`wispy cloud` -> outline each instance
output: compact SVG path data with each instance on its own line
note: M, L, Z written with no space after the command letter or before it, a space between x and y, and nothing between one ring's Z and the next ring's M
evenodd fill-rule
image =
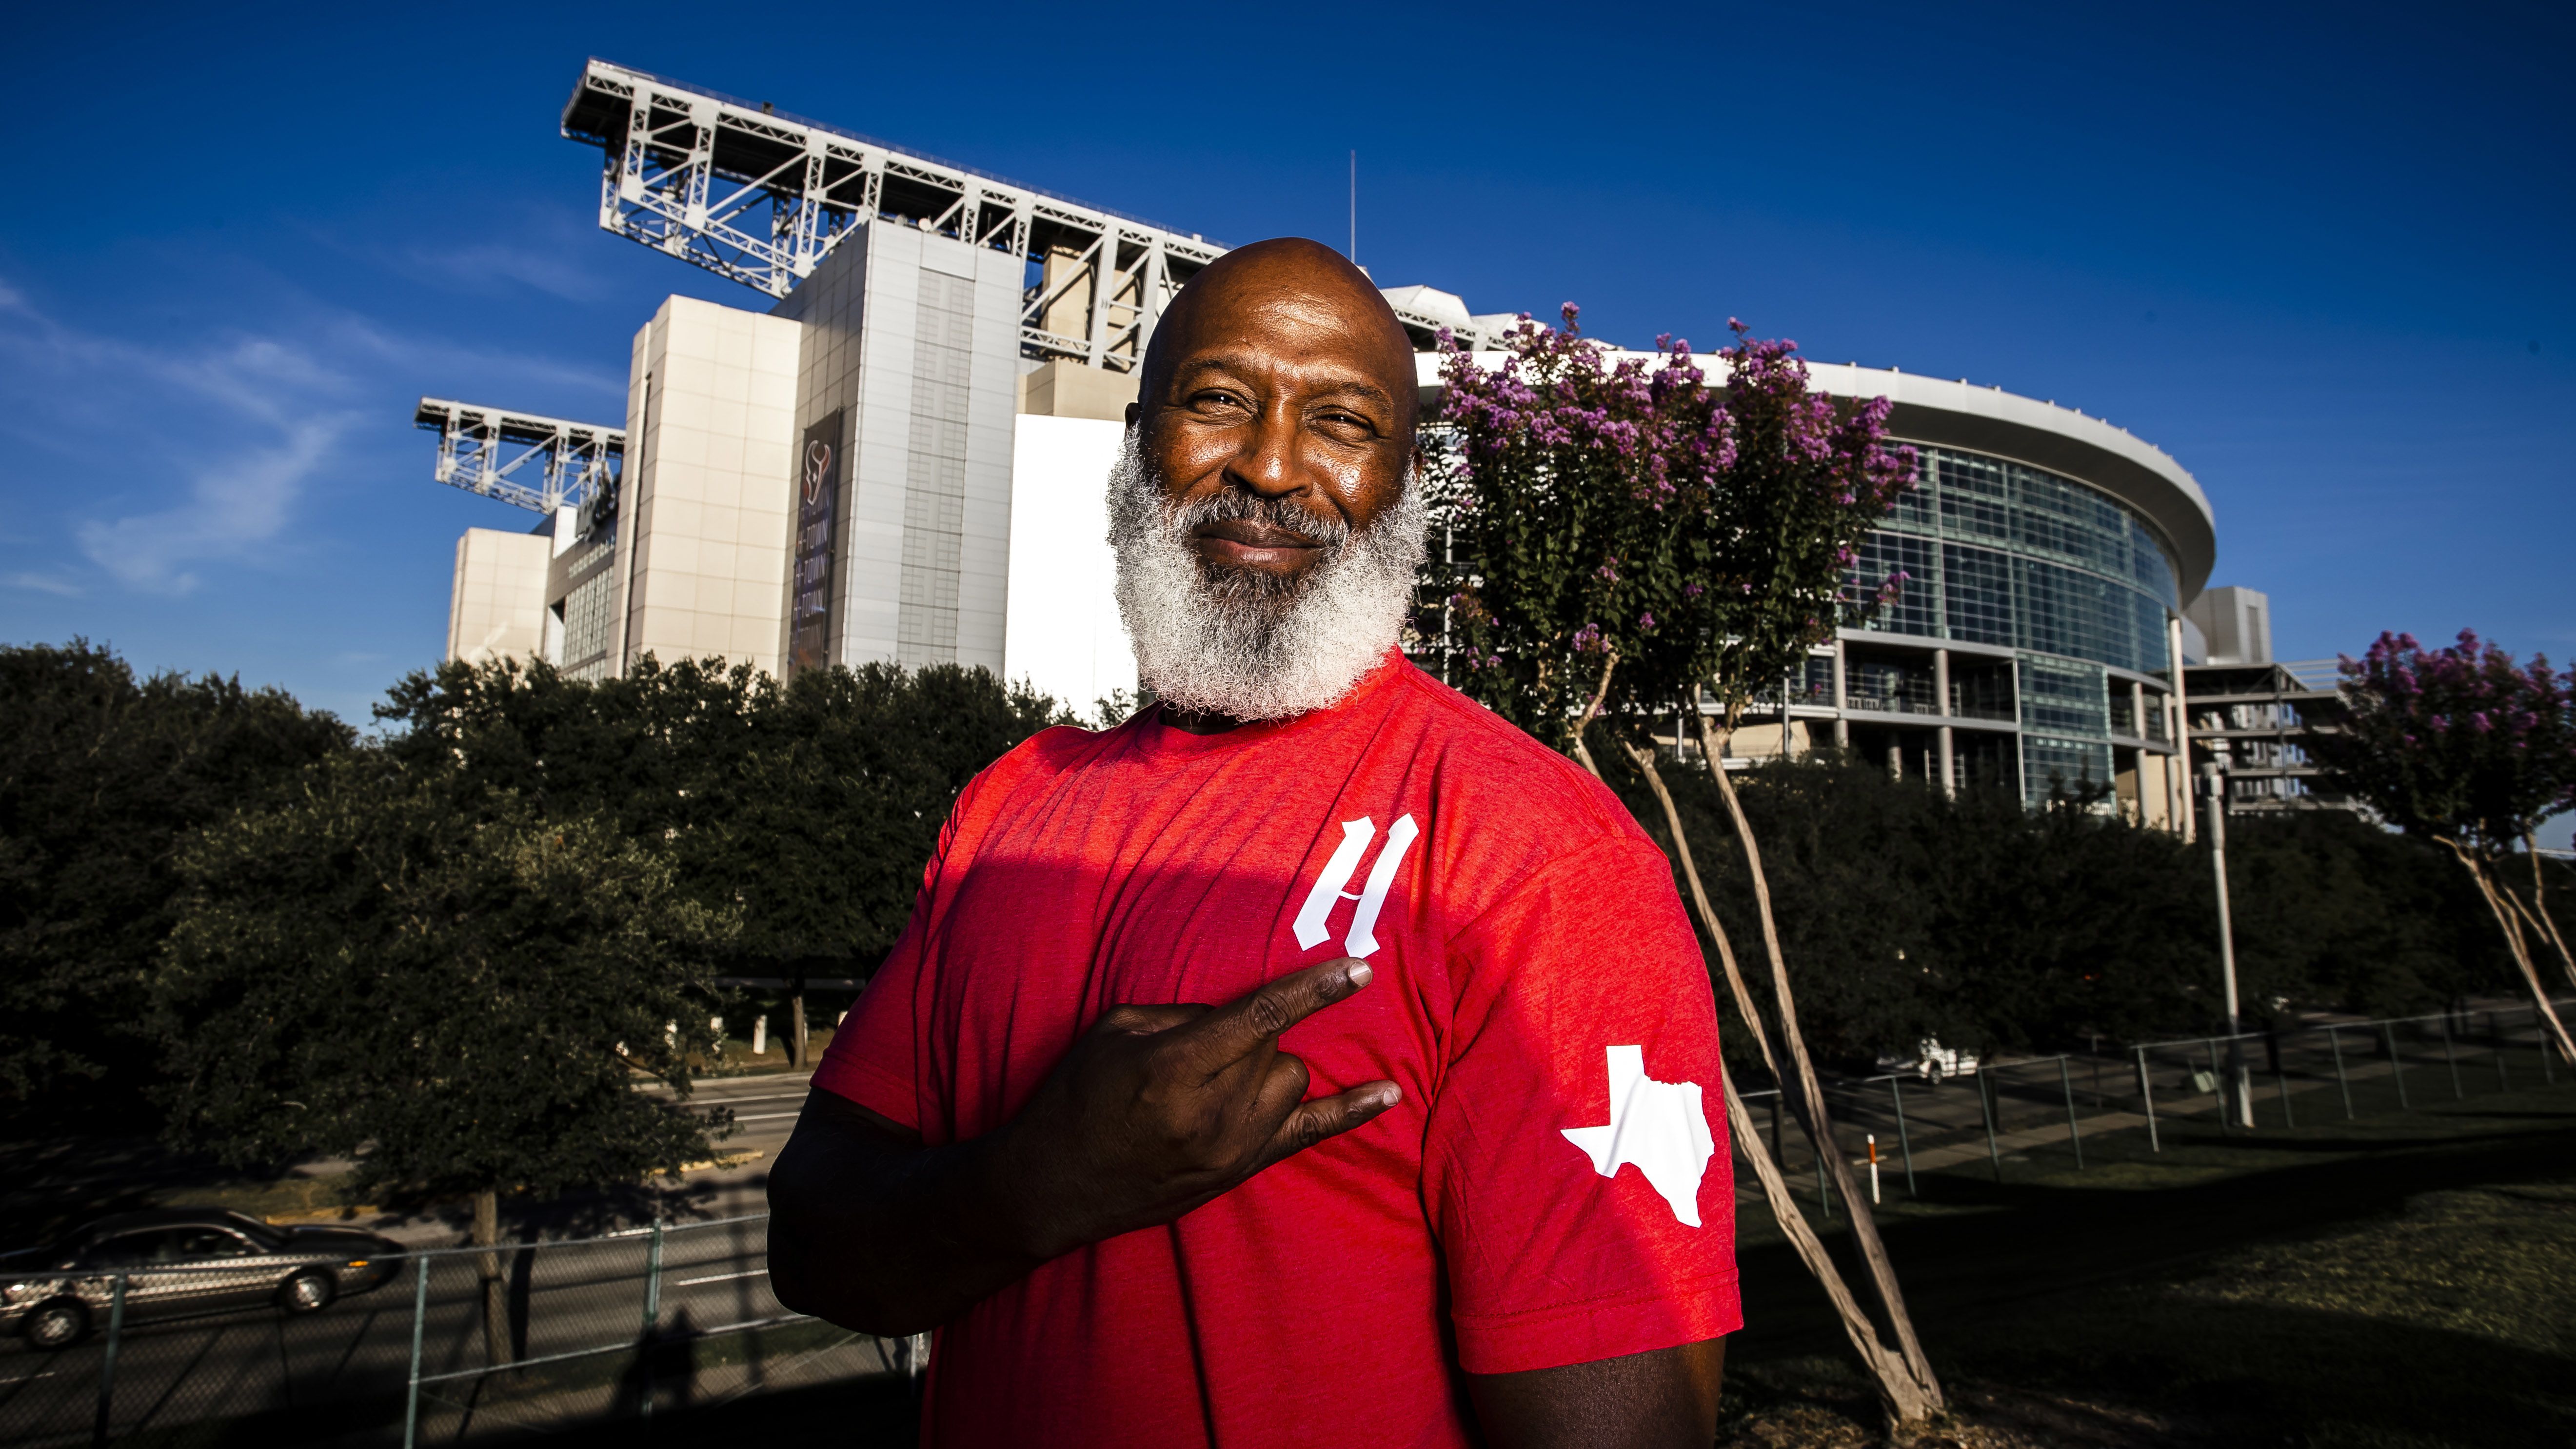
M185 499L175 507L80 525L77 534L83 554L129 588L182 595L195 589L201 580L188 565L202 560L244 557L275 541L288 525L293 506L353 419L345 415L318 415L279 420L284 436L272 446L252 448L218 460L191 477Z
M50 593L66 597L80 597L87 591L76 581L61 576L27 571L14 571L0 576L0 581L9 587Z
M72 595L102 575L129 591L182 596L205 585L208 565L260 561L292 548L294 526L319 480L346 464L396 379L454 376L461 391L572 393L598 397L602 415L614 414L625 380L602 369L394 335L366 318L331 309L300 316L292 328L166 345L146 344L65 324L0 280L0 387L23 399L1 428L73 461L79 481L69 525L71 568L21 554L14 562L37 567L0 576L9 585Z
M47 395L51 424L114 441L103 455L103 481L129 488L134 511L82 520L72 530L83 557L128 589L182 595L201 583L193 564L247 556L280 537L307 482L354 419L351 379L311 344L272 336L239 336L211 346L155 348L70 327L34 309L20 293L0 283L0 348L22 383ZM191 423L195 446L178 445L136 418ZM59 572L20 576L48 580L59 593L80 588Z
M590 302L607 295L610 284L596 270L572 262L569 248L543 248L500 243L478 243L448 248L412 248L403 254L410 268L468 292L488 293L500 290L495 283L513 283L573 302Z

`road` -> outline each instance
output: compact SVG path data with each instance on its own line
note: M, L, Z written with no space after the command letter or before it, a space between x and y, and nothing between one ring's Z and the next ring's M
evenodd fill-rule
M662 1406L903 1367L907 1349L808 1321L793 1321L767 1288L764 1222L737 1216L763 1212L762 1174L786 1138L806 1089L801 1074L715 1079L698 1085L695 1103L733 1108L743 1130L720 1150L758 1155L736 1166L690 1172L664 1203L671 1215L657 1246L650 1226L625 1225L605 1239L541 1243L502 1254L515 1360L581 1355L499 1375L471 1376L486 1363L478 1252L438 1252L416 1260L384 1287L299 1318L265 1307L185 1320L130 1323L118 1337L111 1408L115 1436L218 1420L255 1419L261 1443L399 1444L421 1264L429 1274L421 1334L423 1442L450 1442L482 1432L640 1411L647 1392ZM40 1354L15 1337L0 1341L0 1446L87 1444L94 1428L105 1349L103 1332L61 1354ZM369 1224L421 1250L455 1244L453 1227L431 1218ZM655 1345L645 1350L648 1281L654 1288Z

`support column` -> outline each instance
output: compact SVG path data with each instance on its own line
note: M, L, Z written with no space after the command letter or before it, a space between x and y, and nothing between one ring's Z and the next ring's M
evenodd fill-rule
M1957 780L1954 753L1953 727L1944 724L1937 731L1938 767L1941 787L1945 796L1955 797Z
M1955 717L1958 712L1952 699L1950 669L1950 651L1937 648L1933 653L1937 713L1945 717ZM1955 796L1957 780L1954 759L1954 735L1952 726L1944 725L1938 729L1938 765L1940 786L1945 794Z
M2184 840L2188 845L2197 839L2196 811L2190 796L2193 767L2189 736L2189 720L2182 639L2182 624L2179 614L2168 614L2169 663L2172 683L2170 733L2177 752L2167 773L2176 818L2180 823Z
M1848 694L1847 675L1847 649L1844 641L1837 637L1833 658L1833 702L1836 712L1834 724L1834 738L1837 748L1848 749L1850 742L1849 727L1846 714Z

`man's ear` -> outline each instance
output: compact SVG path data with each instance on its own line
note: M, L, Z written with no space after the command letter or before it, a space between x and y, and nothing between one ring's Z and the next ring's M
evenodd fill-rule
M1128 429L1133 430L1137 425L1139 419L1141 407L1140 403L1129 403L1124 410L1125 425Z

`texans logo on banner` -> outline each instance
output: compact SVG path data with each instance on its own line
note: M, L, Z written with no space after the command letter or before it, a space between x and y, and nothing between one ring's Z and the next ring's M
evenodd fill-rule
M805 503L811 505L817 500L824 481L829 477L832 459L832 445L816 439L808 444L803 480L803 494Z

